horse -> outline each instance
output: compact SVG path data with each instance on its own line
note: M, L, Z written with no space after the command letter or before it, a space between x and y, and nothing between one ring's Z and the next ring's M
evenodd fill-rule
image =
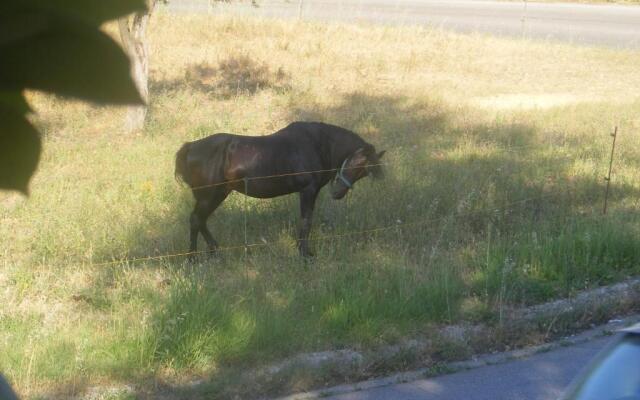
M339 126L318 122L294 122L277 132L263 136L245 136L226 133L218 133L195 141L184 143L176 153L175 164L175 177L188 185L191 189L196 202L190 217L190 259L197 252L198 233L202 234L210 252L215 252L218 244L207 227L206 221L231 192L236 191L253 198L270 198L299 192L301 219L299 225L297 244L300 255L304 257L313 256L308 243L315 203L320 190L331 181L330 192L333 199L340 200L352 189L357 181L369 175L375 178L382 177L381 159L385 151L377 152L374 146L368 143L355 133Z

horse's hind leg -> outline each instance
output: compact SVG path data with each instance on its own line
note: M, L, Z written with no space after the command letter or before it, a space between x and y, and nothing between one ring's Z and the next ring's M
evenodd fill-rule
M196 196L196 203L190 218L190 253L196 253L197 247L197 243L198 233L201 233L207 243L209 251L214 251L218 246L210 231L208 230L206 222L211 213L226 199L228 192L223 190L217 190L205 197L200 195ZM191 258L193 259L194 254L190 254Z
M207 243L208 247L210 251L214 251L218 247L218 243L216 241L213 237L207 226L206 221L208 218L219 206L226 198L228 196L228 192L219 191L215 193L213 197L209 200L207 209L203 210L202 218L202 222L200 225L200 232Z

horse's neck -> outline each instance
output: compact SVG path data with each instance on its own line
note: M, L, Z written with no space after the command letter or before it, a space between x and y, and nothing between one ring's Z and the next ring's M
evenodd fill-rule
M339 168L341 164L357 150L364 146L364 141L354 134L352 137L340 138L343 140L337 140L335 144L332 147L333 151L331 165L332 168Z

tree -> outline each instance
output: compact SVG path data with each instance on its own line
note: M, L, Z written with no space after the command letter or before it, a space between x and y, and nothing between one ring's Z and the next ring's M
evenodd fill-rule
M149 57L148 42L146 36L146 32L149 20L155 7L156 0L147 0L147 9L136 13L132 16L123 17L118 20L118 25L123 46L131 61L131 74L135 84L145 104L143 105L132 106L128 109L125 121L125 129L130 132L141 129L143 127L147 111L146 103L148 103L149 93L148 87L149 65Z
M37 90L101 103L122 104L143 104L143 100L130 76L130 62L123 49L99 28L103 23L132 13L144 12L146 8L145 0L3 0L0 4L0 189L18 190L27 195L29 182L38 164L41 147L40 134L26 116L32 111L24 96L25 89Z

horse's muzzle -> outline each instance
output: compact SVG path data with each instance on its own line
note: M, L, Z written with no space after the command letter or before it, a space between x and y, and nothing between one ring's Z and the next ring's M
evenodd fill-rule
M349 190L349 188L339 182L334 182L330 187L330 191L331 197L335 200L339 200L343 198L347 193Z

